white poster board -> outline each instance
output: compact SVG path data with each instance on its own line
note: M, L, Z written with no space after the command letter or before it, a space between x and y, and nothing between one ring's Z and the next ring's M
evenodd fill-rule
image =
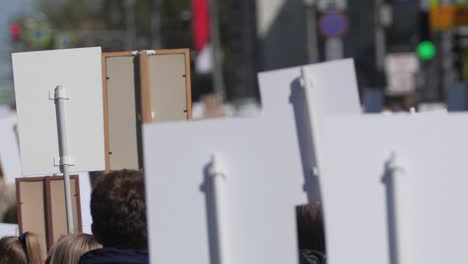
M397 263L390 260L394 255L390 228L391 220L387 187L384 180L386 162L388 161L392 152L396 153L404 166L405 176L400 184L407 187L405 205L410 213L401 215L406 229L405 235L407 239L399 243L405 243L405 263L463 263L468 257L465 247L468 243L468 210L466 206L468 199L466 188L468 184L466 160L468 147L466 136L468 132L468 115L402 115L392 116L376 115L349 117L332 117L320 124L321 140L318 150L321 173L320 178L326 222L327 249L330 263L359 263L367 264L378 263Z
M0 223L0 239L7 236L18 236L18 225L16 224L6 224Z
M21 171L20 157L19 148L16 131L16 127L17 121L15 115L11 114L6 118L0 119L0 163L4 176L4 180L6 184L15 184L15 178L22 176Z
M306 159L309 160L314 160L313 164L313 168L317 174L320 174L320 162L317 160L321 158L317 154L317 146L321 144L321 132L319 129L321 123L324 118L335 115L361 115L362 111L359 100L358 89L353 59L347 59L334 62L329 62L306 66L302 68L301 83L301 89L304 96L306 112L303 119L298 122L304 122L304 126L309 126L311 132L306 135L309 139L303 141L308 143L302 148L311 153Z
M18 117L19 135L23 175L59 173L59 166L54 165L54 159L59 157L55 102L48 97L58 85L64 87L70 99L65 102L66 121L70 153L75 165L71 167L71 172L104 170L104 147L101 52L101 48L83 48L75 49L16 53L12 55Z
M295 207L317 197L316 183L312 174L311 152L301 148L310 137L305 136L311 131L306 125L304 94L300 83L301 67L261 74L259 78L261 90L263 111L258 118L156 124L144 125L144 152L151 263L216 263L215 243L211 204L212 198L206 188L207 167L214 152L223 162L226 175L224 211L226 215L227 263L296 263L298 259L295 216ZM320 65L316 70L325 73L316 78L321 81L336 77L336 70L353 70L350 61L339 61ZM324 91L337 91L336 83L332 82L320 88ZM181 240L190 247L184 247L184 254L180 254ZM351 99L343 97L344 104ZM350 88L342 85L343 90Z
M83 233L92 234L92 218L90 209L90 205L92 190L89 173L87 172L80 172L79 175L80 198L80 200L82 231Z

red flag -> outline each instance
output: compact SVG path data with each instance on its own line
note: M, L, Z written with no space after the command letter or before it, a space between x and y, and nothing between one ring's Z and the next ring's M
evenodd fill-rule
M210 26L209 5L208 0L192 0L193 27L194 31L195 51L199 52L209 43L210 39Z

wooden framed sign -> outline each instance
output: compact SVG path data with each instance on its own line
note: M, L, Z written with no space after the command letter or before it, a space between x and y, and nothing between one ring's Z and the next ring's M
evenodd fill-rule
M144 123L174 121L191 119L191 94L190 57L188 49L177 49L173 50L157 50L153 53L149 52L140 56L140 69L141 91L142 115Z
M32 232L38 235L42 248L46 254L48 250L59 237L67 234L67 225L65 205L64 184L63 177L59 176L45 177L16 178L17 202L18 225L20 233L27 232ZM81 213L80 198L79 177L75 175L70 178L72 197L72 202L75 232L82 232Z
M103 96L105 143L106 171L125 169L138 169L143 168L142 155L142 139L141 124L151 122L177 121L191 119L191 90L190 67L190 55L188 49L176 49L172 50L153 50L137 52L129 51L102 53L102 62Z
M138 117L140 108L139 101L139 90L135 83L135 60L138 58L130 52L112 52L102 54L103 80L104 118L106 165L106 171L125 169L137 169L141 168L140 161L140 146L139 142L140 126Z

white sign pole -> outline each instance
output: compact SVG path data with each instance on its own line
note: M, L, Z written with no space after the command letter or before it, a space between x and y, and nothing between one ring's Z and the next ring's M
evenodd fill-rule
M74 229L73 224L73 217L71 197L70 182L70 177L69 166L73 166L71 158L69 154L68 142L67 135L66 125L65 108L65 100L69 100L63 87L59 85L55 88L54 93L54 99L56 107L57 123L59 140L60 162L60 169L64 176L64 182L65 196L66 208L67 222L68 234L72 234Z
M393 152L388 163L389 179L392 201L391 200L393 219L389 220L393 222L393 241L389 241L393 244L394 252L392 252L396 264L404 264L409 263L407 260L407 256L404 252L407 250L407 234L403 224L406 222L406 217L405 203L407 203L404 187L405 167L401 163L397 154Z
M226 179L226 173L220 160L217 154L213 154L211 158L211 165L209 171L209 175L211 179L211 183L214 201L215 213L216 238L216 242L218 257L217 263L222 264L227 264L226 249L226 219L225 215L224 208L226 204L224 200L224 186Z

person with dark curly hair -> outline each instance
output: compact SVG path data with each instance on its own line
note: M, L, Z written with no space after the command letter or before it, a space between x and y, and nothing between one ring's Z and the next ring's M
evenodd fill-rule
M122 264L132 264L149 263L147 251L147 234L145 196L144 176L141 172L133 170L122 170L112 172L99 178L91 196L91 213L93 221L92 228L93 233L97 241L104 246L103 248L91 251L83 255L80 259L80 264L105 264L109 263Z

